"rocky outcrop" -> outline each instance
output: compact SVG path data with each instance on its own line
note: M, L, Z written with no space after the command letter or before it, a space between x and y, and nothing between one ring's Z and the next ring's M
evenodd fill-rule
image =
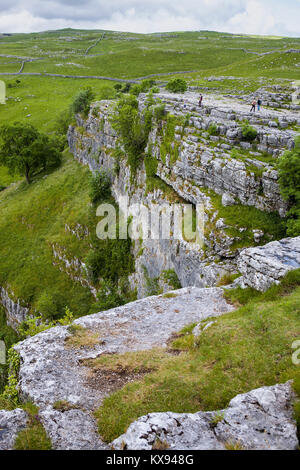
M102 380L95 386L89 382L90 369L83 360L97 357L101 355L149 349L156 347L165 347L171 336L187 324L218 316L234 309L224 300L222 289L216 288L207 289L185 288L174 292L169 296L149 297L108 311L86 316L77 320L70 326L57 326L17 344L15 348L20 354L19 390L22 397L33 401L40 408L39 415L44 426L52 441L54 448L60 449L64 448L95 449L107 447L97 435L97 428L91 412L101 405L103 398L108 394L106 380ZM76 333L76 328L85 333L88 343L80 344L72 343L72 339ZM67 402L71 409L64 411L55 408L55 403L60 401Z
M29 311L30 309L24 306L22 306L20 300L12 300L13 293L8 293L8 291L2 287L0 287L0 301L4 308L6 313L7 323L10 326L15 329L25 320L28 318Z
M27 414L24 410L20 409L16 409L12 411L0 410L0 450L12 450L18 433L23 429L26 428L28 418Z
M77 116L77 127L69 127L68 138L70 148L76 159L94 171L104 169L111 175L113 195L118 203L122 197L127 196L129 204L143 204L149 208L151 203L162 204L168 202L170 198L179 199L184 203L204 204L205 222L204 246L196 246L184 240L171 239L145 240L135 248L135 272L131 279L131 285L137 287L138 299L147 295L145 272L152 278L159 278L164 270L175 270L182 286L208 287L217 285L222 276L237 271L236 263L240 248L234 248L235 244L241 246L239 233L246 229L237 225L227 225L218 215L218 210L209 191L213 191L214 196L220 195L224 206L241 203L266 211L278 211L281 215L285 215L286 205L280 195L276 172L271 162L265 163L265 152L273 153L274 159L286 148L293 148L294 130L269 127L269 121L281 118L289 126L296 123L298 118L291 113L280 114L273 110L264 111L263 115L249 114L249 109L233 100L205 97L204 106L199 109L196 93L187 93L183 96L166 93L160 93L153 96L165 104L166 110L178 120L184 118L186 122L176 126L172 147L177 156L163 153L163 135L166 131L166 123L162 122L160 127L155 125L150 133L146 152L157 160L156 174L166 185L167 191L157 188L147 192L147 178L143 164L138 170L132 183L126 158L119 158L117 173L114 152L117 147L122 152L120 140L111 125L110 118L112 111L112 101L93 103L87 121ZM243 142L240 122L247 118L257 129L257 139L255 144ZM253 229L253 245L272 239L272 234L265 234ZM146 96L142 94L138 97L141 111L145 106ZM208 131L212 124L216 125L218 135L210 135ZM239 157L232 156L231 149L241 153ZM233 236L228 233L238 234Z
M290 381L286 383L269 387L263 387L244 394L238 395L230 401L228 408L215 412L199 412L194 414L186 413L152 413L142 417L130 425L126 433L111 443L114 449L139 450L151 450L156 447L158 443L163 444L165 448L180 450L221 450L238 448L248 450L298 450L297 428L293 416L293 408L292 404L293 394Z
M281 278L285 276L290 271L300 268L300 237L294 238L287 238L280 241L271 242L264 246L246 249L242 251L238 260L238 267L243 276L238 282L245 286L253 288L260 291L265 291L273 284L279 284Z

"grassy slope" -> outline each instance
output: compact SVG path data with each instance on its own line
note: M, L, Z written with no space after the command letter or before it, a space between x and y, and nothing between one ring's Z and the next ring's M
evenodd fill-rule
M171 411L176 412L195 412L201 410L215 410L224 408L235 395L266 385L272 385L294 379L294 387L300 395L300 373L299 366L293 365L291 344L300 336L300 272L295 272L288 276L282 287L273 287L265 294L253 294L252 290L234 292L230 297L246 304L234 312L218 318L213 326L206 330L195 344L191 326L182 331L182 335L172 343L172 347L181 353L174 356L164 349L110 356L103 356L89 363L91 367L119 371L153 369L141 381L128 384L107 398L96 413L100 434L105 440L110 441L126 431L129 424L140 416L153 412Z
M25 183L21 183L0 193L0 286L9 285L16 296L35 306L42 293L46 292L63 296L65 302L76 314L81 315L88 312L92 297L88 289L84 288L77 282L72 282L68 276L53 265L54 258L52 254L51 243L57 243L66 248L70 255L75 253L79 259L83 259L88 250L88 240L79 240L73 235L65 231L65 224L74 225L78 223L88 226L88 214L89 204L87 179L89 173L87 169L82 167L69 156L65 154L65 160L62 167L47 176L38 178L29 186Z

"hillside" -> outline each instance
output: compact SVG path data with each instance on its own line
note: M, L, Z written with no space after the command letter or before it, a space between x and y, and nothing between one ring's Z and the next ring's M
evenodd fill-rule
M300 337L299 309L300 217L298 162L300 121L297 84L300 62L300 38L258 37L205 31L143 34L65 29L40 33L0 36L0 79L6 81L7 103L0 106L0 124L19 122L33 125L55 142L62 151L62 162L54 168L45 166L33 172L29 185L18 172L10 174L6 166L0 166L0 338L9 350L8 364L0 368L0 427L8 431L0 447L24 449L106 449L110 448L145 449L175 448L179 446L172 419L189 420L195 412L200 420L195 436L205 427L203 448L296 449L299 442L299 367L292 358L295 341ZM170 220L170 237L165 236L166 219L137 228L135 237L119 239L122 216L132 229L135 220L152 223L152 207L171 207L190 204L190 222L195 227L197 210L201 210L201 239L177 234L174 214ZM115 209L117 217L113 225L117 238L99 238L100 204ZM169 81L182 78L186 91L170 92ZM153 430L152 419L170 426L168 433ZM195 443L187 431L182 449L194 449ZM262 110L250 113L252 99L262 99ZM142 445L139 433L146 425L149 435ZM248 425L246 435L238 426ZM258 409L251 396L257 394ZM130 212L121 204L126 199ZM151 237L155 227L159 237Z

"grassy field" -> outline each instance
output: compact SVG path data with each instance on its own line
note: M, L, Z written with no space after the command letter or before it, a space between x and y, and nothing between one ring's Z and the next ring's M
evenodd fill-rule
M151 412L191 412L224 409L234 396L262 386L272 385L294 379L294 388L300 396L300 368L292 363L292 344L300 335L299 317L300 313L300 271L289 274L281 287L274 287L264 294L255 293L249 289L242 292L236 290L227 296L237 305L242 305L235 312L222 316L196 340L192 334L193 325L184 329L167 349L162 349L117 355L104 355L87 363L94 370L114 371L119 374L148 372L142 380L128 384L105 399L104 403L96 412L100 435L108 442L125 432L131 422L139 417ZM298 407L297 418L300 425L300 415Z

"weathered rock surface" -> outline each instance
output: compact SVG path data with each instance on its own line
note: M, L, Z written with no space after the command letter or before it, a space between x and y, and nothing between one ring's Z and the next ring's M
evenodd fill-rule
M12 294L9 294L7 290L1 287L0 288L0 301L4 308L6 312L7 324L13 328L17 328L27 317L30 309L21 305L20 300L16 300L16 301L12 299Z
M265 162L265 152L272 154L275 160L284 149L293 147L295 131L288 127L298 123L298 116L291 111L266 109L260 114L250 114L248 106L229 98L207 95L202 107L198 108L198 95L190 92L180 96L164 92L153 96L165 103L166 111L179 118L187 118L185 126L176 126L173 147L176 145L176 158L162 154L161 148L166 122L161 122L162 130L154 125L149 137L146 149L157 161L156 175L164 182L186 203L205 204L205 226L211 229L205 235L204 244L205 250L183 240L172 239L146 240L135 251L135 273L131 279L131 284L137 287L139 299L146 295L144 267L151 279L160 277L164 270L175 270L182 286L214 287L223 275L236 271L236 261L240 249L233 246L240 241L240 236L230 236L226 226L219 227L218 214L206 189L221 195L224 206L238 203L256 207L265 211L275 211L284 216L287 204L281 198L274 164ZM76 159L93 170L104 169L111 175L113 195L117 201L127 195L129 204L144 204L147 208L153 202L160 204L167 202L168 196L160 189L153 189L148 195L145 191L147 177L143 164L138 170L133 185L130 178L130 169L125 158L120 158L118 174L114 172L115 162L112 153L121 143L110 121L112 101L102 101L93 104L87 120L77 116L77 126L69 127L68 140L71 151ZM241 127L245 118L258 130L255 144L244 142ZM268 123L280 118L288 125L284 129L270 127ZM218 136L210 136L208 130L211 124L217 125ZM140 94L139 99L140 111L145 107L146 95ZM261 238L255 231L252 244L261 243ZM249 152L249 158L244 157L241 153L246 146ZM233 147L240 156L233 158L230 152ZM233 226L232 233L237 233L237 227Z
M16 409L12 411L0 410L0 450L12 450L14 446L15 440L19 432L26 427L28 418L27 414L24 410L20 409Z
M100 439L96 429L97 429L95 421L89 414L83 411L75 409L62 412L56 411L50 406L39 413L42 423L47 431L49 437L50 437L53 447L58 450L104 450L108 448Z
M83 317L75 321L73 325L79 325L88 331L94 340L90 347L75 347L65 341L72 336L68 326L58 326L43 332L22 342L15 346L21 357L19 389L24 398L33 400L40 408L40 417L47 432L51 438L55 448L75 448L86 449L107 447L97 436L96 425L90 412L99 406L107 393L105 381L91 385L88 379L90 370L82 361L103 354L142 350L166 346L171 335L190 323L221 315L234 309L224 300L222 289L216 288L205 289L193 288L186 288L173 292L172 297L157 296L144 299L114 309ZM52 408L56 401L65 401L79 409L61 412Z
M199 412L194 414L186 413L152 413L140 418L129 426L127 432L112 442L112 448L134 450L151 450L157 440L166 443L170 449L183 450L223 450L235 444L244 449L269 450L297 450L298 444L296 423L293 418L293 409L292 404L293 394L290 381L286 383L269 387L263 387L244 394L238 395L230 401L228 408L217 412Z
M273 283L278 284L281 278L287 274L287 272L300 268L300 237L288 238L278 241L271 242L264 246L246 249L242 251L238 260L238 267L243 276L239 281L245 285L260 291L266 291Z

